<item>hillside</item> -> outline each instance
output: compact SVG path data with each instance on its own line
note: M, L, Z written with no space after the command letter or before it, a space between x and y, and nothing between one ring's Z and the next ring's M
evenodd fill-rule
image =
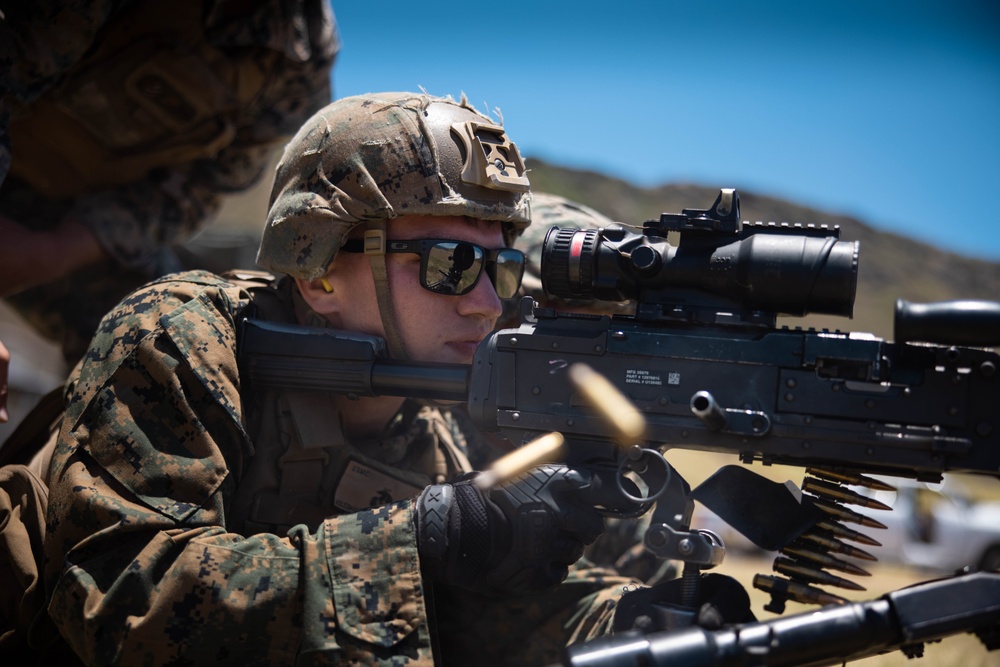
M853 320L837 317L813 316L788 321L793 324L869 332L884 337L891 337L894 302L898 298L919 302L959 299L1000 299L1000 263L982 261L943 251L898 235L879 231L857 219L812 209L800 204L739 190L743 220L771 222L809 223L841 227L841 239L860 242L859 282ZM624 181L593 172L570 169L529 159L531 185L534 190L555 193L586 204L616 220L632 224L658 218L661 212L679 213L683 208L707 208L715 201L719 187L731 187L724 183L711 187L686 184L673 184L652 188L640 188Z

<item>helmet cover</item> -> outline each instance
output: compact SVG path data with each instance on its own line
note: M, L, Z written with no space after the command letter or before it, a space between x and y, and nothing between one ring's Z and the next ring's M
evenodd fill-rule
M463 216L502 222L508 244L530 224L527 171L516 147L496 121L476 111L466 102L419 93L380 93L341 98L316 113L289 142L277 168L267 220L257 258L260 267L306 279L322 277L351 230L366 222L412 215Z

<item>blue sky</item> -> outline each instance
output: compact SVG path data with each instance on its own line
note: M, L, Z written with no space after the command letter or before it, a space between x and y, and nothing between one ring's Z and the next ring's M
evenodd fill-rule
M466 95L480 110L500 108L508 131L525 155L572 167L596 170L645 186L682 181L785 197L822 210L853 215L877 227L937 243L955 252L1000 261L1000 4L994 0L835 0L681 0L597 2L491 2L333 1L344 46L333 74L337 97L372 91L424 89L433 94Z

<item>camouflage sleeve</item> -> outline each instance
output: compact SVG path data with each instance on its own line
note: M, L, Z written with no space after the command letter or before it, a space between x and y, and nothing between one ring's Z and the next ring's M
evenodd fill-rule
M245 536L226 532L226 513L242 464L254 452L243 426L235 353L235 316L246 303L246 293L204 272L154 283L133 294L105 318L72 385L66 416L52 464L46 552L50 616L77 653L89 664L288 664L297 663L430 664L430 640L416 548L412 506L405 502L326 520L313 534L300 525L284 536L265 534Z

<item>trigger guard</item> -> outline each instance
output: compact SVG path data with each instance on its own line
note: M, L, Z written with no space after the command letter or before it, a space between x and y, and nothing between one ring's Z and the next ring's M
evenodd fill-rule
M672 470L665 458L656 450L648 448L643 448L639 450L641 454L638 459L624 458L619 462L615 477L615 482L619 492L627 499L646 508L663 495L668 487ZM625 489L623 482L624 474L629 465L637 461L654 458L662 465L665 473L662 484L656 492L644 497L635 496Z

